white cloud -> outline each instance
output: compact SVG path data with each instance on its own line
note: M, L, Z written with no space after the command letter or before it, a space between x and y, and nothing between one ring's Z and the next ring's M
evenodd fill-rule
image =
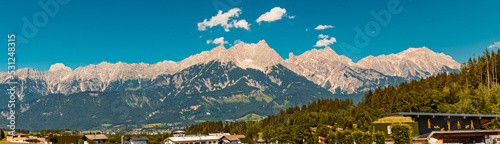
M319 38L321 39L317 41L316 44L316 45L313 46L315 47L325 47L330 45L336 42L336 39L334 37L330 37L327 35L319 34L318 38ZM328 39L329 38L331 39Z
M329 28L334 28L334 26L330 25L319 25L314 29L317 30L323 30Z
M199 32L200 31L204 31L208 28L207 27L211 28L219 25L224 28L225 31L228 32L230 27L231 28L243 28L247 30L249 30L249 28L250 24L245 20L244 19L240 20L236 20L233 18L238 18L242 11L238 8L234 8L225 13L219 10L218 14L217 15L210 18L210 20L205 19L203 22L197 23Z
M489 50L490 49L500 48L500 41L496 42L492 45L488 46Z
M318 38L329 38L329 36L327 35L320 34L319 33Z
M247 30L249 30L249 28L250 24L245 20L244 19L239 21L233 20L233 21L232 25L233 24L235 28L243 28Z
M220 38L216 38L213 40L208 40L206 41L208 45L209 44L211 43L214 44L221 45L229 43L227 42L229 41L224 41L224 37L218 37Z
M239 39L234 41L234 45L240 44L241 43L245 43Z
M286 9L285 9L278 7L274 7L274 8L258 17L259 18L255 21L260 24L260 22L264 21L269 22L271 22L282 19L285 16L287 16ZM296 17L294 16L289 16L286 18L293 19Z

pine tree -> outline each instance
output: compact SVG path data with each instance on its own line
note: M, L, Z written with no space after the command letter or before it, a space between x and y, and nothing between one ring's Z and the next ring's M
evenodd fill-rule
M3 130L0 130L0 140L2 140L6 138L5 134Z

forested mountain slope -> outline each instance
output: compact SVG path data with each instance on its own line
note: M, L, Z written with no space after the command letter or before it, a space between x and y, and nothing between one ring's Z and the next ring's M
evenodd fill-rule
M424 79L401 83L400 85L383 87L378 88L374 91L369 91L360 103L356 104L349 100L327 99L321 99L303 106L289 108L258 122L242 122L236 123L206 122L191 126L185 130L189 133L203 133L224 131L234 133L240 133L251 135L257 132L262 132L262 138L266 140L285 142L296 142L300 143L304 140L311 142L317 141L317 136L327 136L333 129L326 128L328 124L334 128L338 127L355 130L370 131L371 122L379 118L381 114L395 112L415 112L448 113L491 114L500 114L500 88L498 76L500 73L500 50L496 52L486 51L484 55L470 60L466 63L462 64L460 73L443 73L433 76ZM500 128L500 122L494 119L491 123L482 127L489 129L495 129ZM313 135L311 132L311 127L317 127L317 132Z

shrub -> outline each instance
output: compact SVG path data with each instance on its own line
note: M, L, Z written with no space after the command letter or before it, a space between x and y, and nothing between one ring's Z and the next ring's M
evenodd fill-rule
M358 131L354 131L352 134L353 138L354 136L354 140L356 143L360 143L362 141L363 133L364 132Z
M406 144L411 142L411 128L409 125L405 124L404 124L398 123L400 124L392 124L391 127L392 134L391 134L394 140L394 143L397 144Z
M347 130L342 130L344 131L339 131L337 136L338 140L339 143L344 144L352 144L354 139L352 138L354 138L351 133L351 131Z
M374 134L373 133L373 138L374 142L376 142L378 144L384 144L385 142L385 136L383 132L379 131L377 132Z
M356 143L359 144L372 144L373 140L372 134L368 132L366 132L356 131L352 133L352 137L353 136Z
M328 144L335 144L337 140L337 133L339 132L336 132L330 131L328 135L325 137L324 142Z
M362 138L359 143L360 144L372 144L373 142L373 137L371 133L369 132L363 132L363 134Z

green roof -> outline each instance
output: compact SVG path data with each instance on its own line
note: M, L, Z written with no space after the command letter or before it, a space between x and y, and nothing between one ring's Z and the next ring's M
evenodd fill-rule
M402 122L400 123L410 122L414 122L411 117L395 116L388 116L390 117L385 117L381 118L376 121L372 122L375 123L397 123Z

